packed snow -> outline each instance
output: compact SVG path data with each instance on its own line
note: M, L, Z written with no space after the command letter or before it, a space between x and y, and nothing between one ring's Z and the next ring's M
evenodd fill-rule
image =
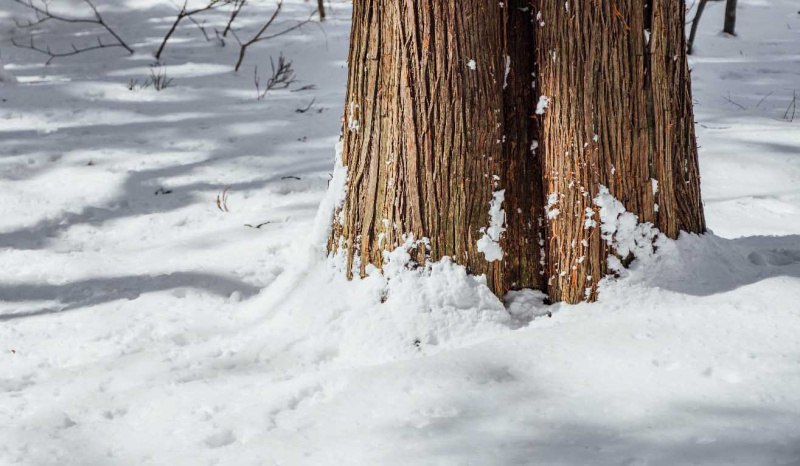
M477 244L477 250L484 254L485 259L489 262L493 262L502 260L504 256L504 252L500 243L502 235L506 231L505 224L505 212L502 207L505 197L505 190L498 190L493 193L489 208L489 215L490 223L488 227L482 229L482 235Z
M359 124L344 107L350 3L330 1L327 20L253 46L239 74L232 71L238 52L235 41L206 41L196 24L181 24L161 63L173 84L164 90L129 87L150 77L153 52L175 16L170 1L107 0L100 11L138 51L132 57L115 48L45 62L46 56L10 46L10 37L24 35L12 21L26 10L7 1L0 8L0 136L0 264L0 465L462 465L572 465L800 465L800 120L787 113L800 86L800 20L796 0L739 0L738 38L720 35L724 4L709 1L691 61L706 213L711 233L672 241L653 234L656 244L616 278L603 279L598 304L546 305L543 293L527 290L510 293L504 305L491 294L484 281L448 260L416 267L408 250L426 246L420 237L387 254L385 270L347 282L341 255L325 257L325 243L348 177L336 149L343 118L351 131ZM611 196L599 198L593 227L607 228L610 240L636 249L636 223ZM282 53L292 61L298 81L259 100L254 84L255 66L266 81L270 59ZM38 40L67 45L78 28L91 43L95 29L49 21ZM254 1L238 27L251 32L274 10L272 1ZM279 21L287 27L307 17L315 2L286 0ZM225 26L224 10L202 15L205 28Z

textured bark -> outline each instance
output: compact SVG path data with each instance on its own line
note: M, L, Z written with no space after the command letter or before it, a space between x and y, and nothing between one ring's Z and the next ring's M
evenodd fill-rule
M527 0L513 0L505 2L508 6L505 41L508 72L505 80L504 99L505 128L504 135L504 186L506 193L504 205L508 221L503 247L506 254L503 265L505 273L503 289L537 288L545 289L545 262L543 221L544 212L541 164L539 157L537 121L534 117L536 92L532 85L535 65L532 16Z
M429 239L429 248L417 247L415 259L421 263L449 256L475 274L486 274L491 288L500 296L511 287L541 287L538 245L535 232L536 218L541 215L540 173L529 152L532 130L530 76L532 59L528 14L521 9L483 0L362 0L354 3L349 76L344 126L343 161L348 170L347 195L329 244L331 251L346 249L349 273L364 273L366 264L383 265L382 253L403 244L405 235ZM505 252L504 260L488 262L476 245L490 223L489 208L494 192L503 189L512 200L504 204L508 232L499 239ZM528 42L520 45L514 37L528 37Z
M342 160L348 171L346 199L334 222L328 250L347 254L348 274L364 274L368 265L383 266L383 253L406 243L406 237L428 240L411 251L418 264L448 256L475 274L485 274L489 285L500 297L511 288L545 288L553 301L574 302L597 299L597 283L607 272L607 258L616 251L601 236L595 198L602 184L643 222L652 222L673 239L681 231L704 231L690 86L684 39L684 2L671 0L516 0L504 3L481 0L362 0L354 3ZM490 223L489 204L499 190L504 190L505 234L491 239L499 241L505 254L501 260L488 261L477 245Z
M602 184L643 222L655 222L668 236L675 237L680 229L701 233L704 228L700 198L689 78L683 39L683 3L672 0L589 0L583 1L541 0L534 3L542 18L536 29L538 83L540 94L549 98L549 106L541 117L540 149L543 153L543 173L550 217L547 223L547 259L548 290L552 300L574 302L596 299L598 282L607 272L607 256L613 252L593 222L599 223L594 198ZM646 39L645 28L648 24L652 27L650 43ZM658 198L653 191L653 179L659 183Z
M670 238L677 238L679 231L701 233L705 231L704 211L701 198L699 166L694 121L691 82L686 51L684 3L671 0L653 0L652 32L649 47L649 70L648 95L652 102L652 119L651 138L653 142L652 166L659 184L658 198L657 227Z

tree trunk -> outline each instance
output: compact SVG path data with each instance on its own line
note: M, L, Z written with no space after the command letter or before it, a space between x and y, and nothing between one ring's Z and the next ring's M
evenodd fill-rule
M692 54L693 52L696 35L699 25L699 23L708 0L698 0L696 12L693 18L687 47L687 53Z
M348 171L346 199L332 231L329 250L347 252L348 273L364 273L368 264L383 266L383 252L404 244L406 238L427 239L429 244L415 248L414 257L420 263L448 256L474 274L486 274L489 286L499 295L511 288L542 288L540 257L536 220L542 213L539 166L530 154L534 123L531 118L533 99L530 83L533 62L529 14L519 0L505 7L500 2L427 0L365 0L354 2L342 160ZM504 224L496 208L494 218L490 213L491 204L501 207L506 215Z
M726 0L725 16L723 32L732 35L736 35L735 30L736 20L736 16L737 0Z
M320 18L321 21L324 21L326 17L325 9L324 4L324 0L318 0L318 11Z
M704 229L700 196L689 77L685 56L683 34L684 4L673 0L632 0L564 2L560 0L540 0L540 20L536 33L541 122L539 142L544 155L543 175L547 200L547 267L548 289L551 298L572 303L596 298L598 281L607 273L607 257L615 252L600 235L598 211L593 201L602 185L643 222L655 222L669 237L676 237L680 229L701 233ZM652 31L645 32L645 24L652 24Z
M328 250L347 255L347 274L365 274L368 265L383 266L384 253L417 239L411 252L418 264L448 256L475 274L486 274L489 287L500 296L514 288L545 288L553 301L596 300L598 282L608 271L608 256L619 252L601 235L596 197L604 185L641 222L651 222L673 239L681 231L704 232L690 83L684 40L684 2L672 0L542 0L505 2L425 0L365 0L354 3L342 160L348 171L345 201L334 222Z

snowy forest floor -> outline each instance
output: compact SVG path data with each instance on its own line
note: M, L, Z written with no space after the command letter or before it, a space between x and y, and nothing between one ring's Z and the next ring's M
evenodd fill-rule
M131 80L146 81L154 51L174 16L174 6L157 0L110 0L101 4L105 17L138 51L131 57L114 48L57 60L10 46L10 37L25 38L12 19L26 12L6 0L0 7L0 48L5 69L19 82L0 82L0 465L289 465L380 464L567 465L800 464L800 116L790 108L800 86L800 16L796 0L740 0L738 38L720 36L723 4L712 1L705 14L692 63L706 215L713 234L660 242L658 255L635 263L625 278L605 281L598 304L544 306L536 293L518 293L504 308L481 283L451 264L440 264L426 276L405 273L388 285L380 276L347 284L330 264L314 260L308 238L330 179L344 98L350 4L330 1L328 21L253 46L240 73L232 73L238 47L205 40L196 25L183 24L161 59L173 85L165 90L127 89ZM253 67L267 80L270 58L282 52L293 63L299 82L257 100ZM64 48L85 27L48 21L39 40ZM251 35L275 7L271 1L255 1L238 25L240 37ZM307 17L315 2L286 0L280 27ZM223 11L202 16L209 28L225 23ZM389 300L380 305L380 294L389 286ZM224 191L228 197L221 210L216 203Z

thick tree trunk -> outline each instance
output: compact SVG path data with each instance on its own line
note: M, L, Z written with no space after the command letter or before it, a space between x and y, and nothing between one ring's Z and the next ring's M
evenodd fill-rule
M681 231L704 231L689 76L684 41L684 3L676 0L543 0L506 2L426 0L362 0L354 3L342 160L348 171L345 201L334 222L328 250L346 254L348 274L364 274L369 263L381 268L385 252L407 243L407 239L424 240L411 250L418 264L448 256L475 274L485 274L489 285L500 297L511 288L545 288L554 301L576 302L596 299L598 282L608 271L608 256L617 252L601 234L595 198L603 185L641 222L651 222L673 239Z
M364 273L367 264L383 265L383 252L403 244L406 237L427 238L429 245L415 249L415 259L420 263L449 256L475 274L486 274L491 288L500 295L511 287L542 287L540 257L536 221L542 212L539 166L530 154L533 123L529 117L534 102L529 80L533 62L529 14L517 6L482 0L366 0L354 2L349 73L342 158L348 172L346 199L334 227L329 247L332 251L346 250L349 271ZM495 208L494 229L490 206L498 203L506 215L504 224Z
M538 77L541 109L540 149L544 155L543 176L548 203L547 242L548 290L552 299L573 302L596 299L598 281L607 273L607 256L615 252L600 236L598 211L593 201L602 184L643 222L655 222L668 236L675 237L680 229L701 233L704 228L700 198L689 76L685 57L683 33L684 4L673 0L596 0L584 1L540 0L538 8L541 20L536 30ZM652 25L652 32L644 30L647 24Z
M736 20L736 16L737 0L726 0L726 4L724 24L723 32L732 35L736 35L735 30Z

